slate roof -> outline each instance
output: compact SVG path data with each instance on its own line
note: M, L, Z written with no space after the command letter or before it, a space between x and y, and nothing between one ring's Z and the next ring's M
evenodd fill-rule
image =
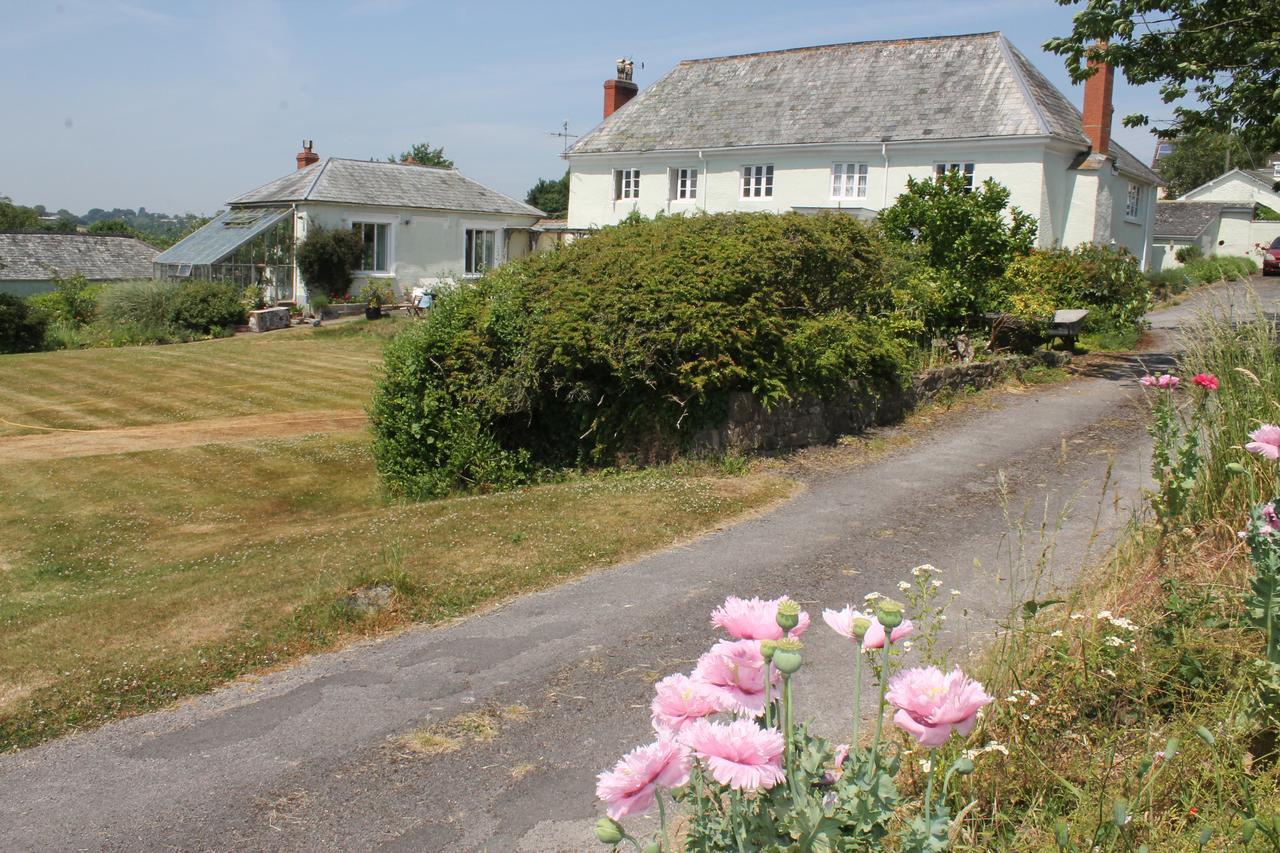
M152 261L157 253L156 249L134 238L117 236L50 233L0 233L0 281L41 280L78 274L95 281L152 278Z
M999 32L840 44L684 61L578 140L568 155L669 150L710 150L734 147L1031 136L1053 136L1088 149L1079 109ZM1154 183L1160 180L1146 165L1113 142L1113 153L1121 170Z
M1238 203L1179 201L1159 201L1157 206L1153 237L1195 239L1225 210L1251 206Z
M230 200L232 206L292 203L305 201L533 216L544 216L541 211L489 188L453 170L415 165L337 158L327 158Z

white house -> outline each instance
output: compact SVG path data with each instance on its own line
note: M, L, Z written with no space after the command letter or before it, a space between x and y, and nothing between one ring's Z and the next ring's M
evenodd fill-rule
M904 191L908 177L927 178L943 170L961 171L974 184L991 177L1011 190L1011 202L1038 218L1040 246L1072 246L1084 242L1122 244L1147 264L1158 175L1111 139L1113 70L1104 66L1086 83L1084 115L998 32L970 35L842 44L684 61L641 93L631 80L629 63L619 63L618 79L605 82L605 119L567 151L570 173L569 228L587 228L615 224L635 210L644 215L699 211L813 211L837 209L869 219Z
M1153 239L1153 268L1159 270L1179 266L1175 252L1183 246L1195 244L1206 254L1256 257L1255 245L1270 245L1280 234L1280 221L1258 218L1260 206L1280 214L1280 157L1273 157L1270 165L1263 169L1232 169L1172 201L1159 201Z
M446 280L475 276L503 261L529 253L538 241L535 225L545 214L449 169L399 163L319 157L307 141L298 156L295 172L232 199L226 212L155 258L157 274L165 277L202 276L261 282L270 287L272 300L306 302L306 287L293 262L293 248L314 227L355 229L366 245L361 268L354 273L353 293L370 279L385 281L402 296L418 285L433 287Z

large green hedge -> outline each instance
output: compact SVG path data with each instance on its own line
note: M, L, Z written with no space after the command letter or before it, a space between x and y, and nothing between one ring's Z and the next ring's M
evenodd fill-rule
M1086 325L1094 329L1131 329L1139 324L1151 305L1151 290L1136 258L1128 251L1089 244L1083 244L1073 249L1037 250L1013 260L1008 266L1003 279L1004 298L1001 308L1030 319L1045 319L1058 309L1082 308L1091 311Z
M871 393L897 385L906 370L904 333L920 331L896 313L886 263L886 248L876 231L844 215L719 214L632 222L613 227L552 253L521 259L442 296L426 319L392 341L372 408L376 462L390 491L412 497L435 496L459 487L506 486L526 480L542 467L615 463L620 458L658 458L681 448L698 428L722 418L730 392L748 390L769 406L802 393L829 395L856 387Z

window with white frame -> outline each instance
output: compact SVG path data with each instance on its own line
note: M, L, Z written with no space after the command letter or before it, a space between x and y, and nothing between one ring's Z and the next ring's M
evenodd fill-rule
M966 189L972 190L974 182L974 176L975 164L971 162L939 162L934 165L935 176L940 176L947 173L959 173L964 175L965 180Z
M698 168L678 168L671 171L671 199L675 201L696 201L698 189Z
M640 195L640 169L623 169L614 171L614 200L627 200L638 199Z
M388 223L352 222L352 230L362 237L363 245L363 252L360 269L361 272L390 272L388 260L388 243L390 228Z
M832 198L867 198L868 164L864 163L835 163L832 169Z
M760 198L773 197L773 184L774 168L772 164L765 165L747 165L743 167L742 176L742 198Z
M1140 218L1141 206L1141 187L1133 183L1129 183L1127 189L1125 211L1125 218L1132 220L1136 220Z
M496 263L497 234L496 230L476 229L465 229L465 238L464 273L470 275L479 275L494 267Z

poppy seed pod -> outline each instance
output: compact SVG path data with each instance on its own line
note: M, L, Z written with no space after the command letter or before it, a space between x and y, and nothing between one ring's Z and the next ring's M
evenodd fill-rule
M971 775L975 770L975 765L973 761L966 757L961 757L955 761L952 768L955 772L963 776Z
M903 605L891 599L883 598L877 600L875 606L877 619L885 628L890 629L897 627L904 621L904 610Z
M800 605L789 599L784 599L777 605L776 621L778 625L784 632L788 632L795 628L799 623L799 618L801 610Z
M792 639L777 641L774 645L773 664L779 671L788 676L794 673L801 667L802 661L801 650L803 646L799 641Z
M863 617L855 617L851 623L852 633L856 639L861 640L865 635L871 624L870 619Z
M762 640L760 646L760 651L763 658L766 663L772 662L777 646L776 641L770 640Z

